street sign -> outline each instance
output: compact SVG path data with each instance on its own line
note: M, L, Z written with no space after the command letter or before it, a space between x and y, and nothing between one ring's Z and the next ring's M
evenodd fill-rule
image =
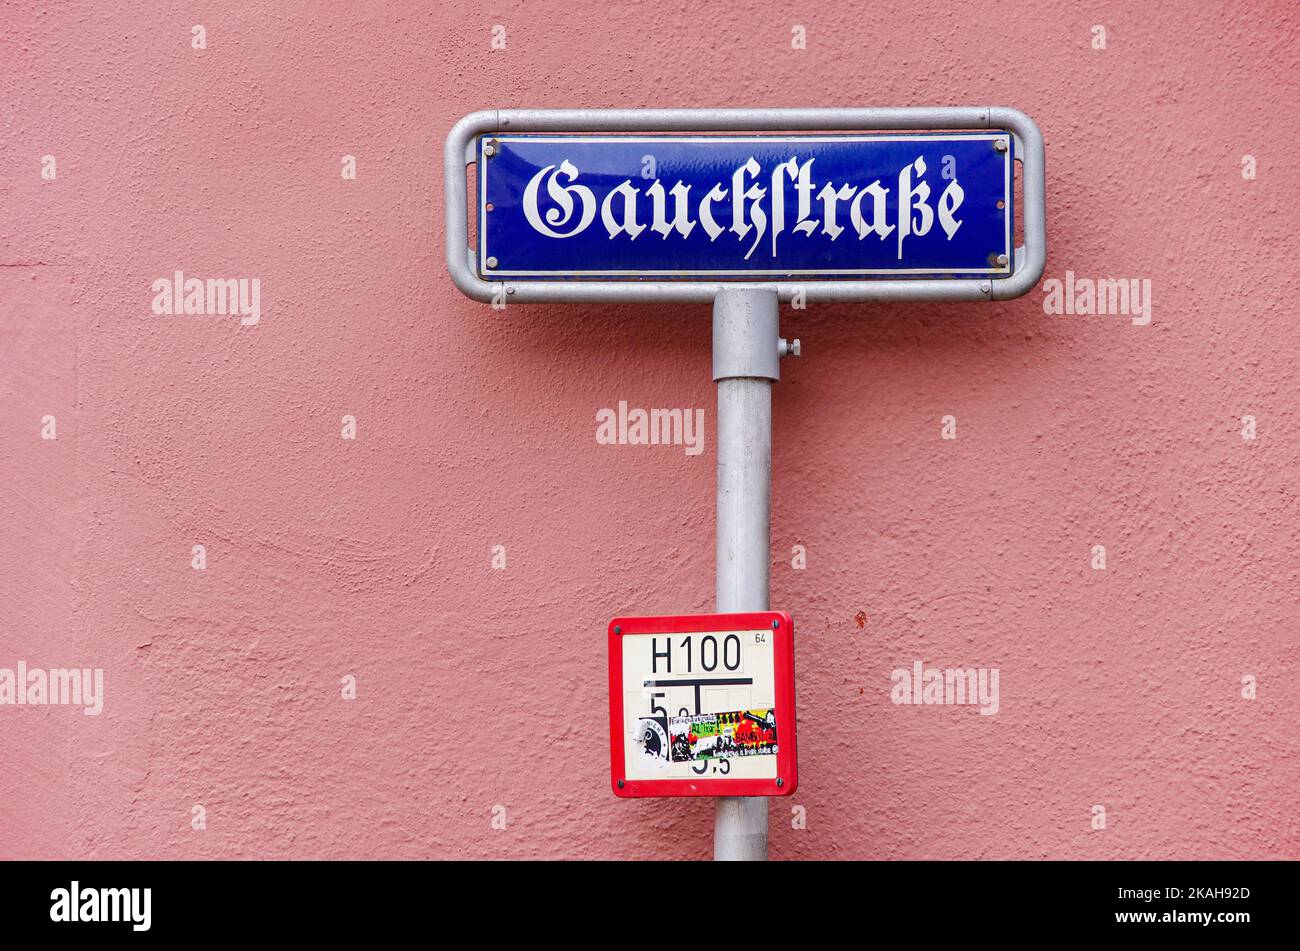
M1007 277L1012 271L1014 137L1006 131L859 135L675 136L488 135L479 137L479 265L481 278L695 280L785 278Z
M443 149L445 252L450 282L466 296L501 309L518 304L712 304L713 380L718 385L716 603L720 611L748 611L769 604L772 394L781 356L799 356L800 344L777 335L780 304L1006 301L1034 290L1046 265L1045 148L1033 119L1014 108L979 105L887 108L605 109L484 109L463 116L449 132ZM717 796L714 841L717 859L762 859L767 857L767 802L754 797L789 794L796 789L792 624L786 613L758 613L614 619L609 628L611 783L618 796Z
M676 796L778 796L793 793L797 785L792 619L785 612L615 618L609 625L611 780L614 794L625 797Z

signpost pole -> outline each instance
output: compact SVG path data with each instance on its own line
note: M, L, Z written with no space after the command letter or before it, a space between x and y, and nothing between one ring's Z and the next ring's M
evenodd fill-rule
M713 306L713 377L717 387L717 445L716 610L721 613L769 610L771 443L771 385L779 379L778 293L773 286L749 288L720 288ZM717 797L715 809L714 860L766 860L768 856L768 805L765 797Z

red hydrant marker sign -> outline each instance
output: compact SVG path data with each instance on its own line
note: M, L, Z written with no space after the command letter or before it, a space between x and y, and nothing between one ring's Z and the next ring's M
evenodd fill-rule
M609 625L609 655L612 788L616 795L627 797L688 796L778 796L793 793L797 784L792 621L788 613L771 612L616 618Z

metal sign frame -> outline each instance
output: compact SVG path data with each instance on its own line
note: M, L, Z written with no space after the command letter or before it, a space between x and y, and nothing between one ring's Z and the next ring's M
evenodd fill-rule
M798 783L793 641L794 629L791 615L781 611L614 618L608 626L609 661L611 788L618 797L783 796L794 793ZM752 631L760 629L773 631L775 706L777 712L778 747L775 779L628 779L625 774L625 741L622 638L629 635L713 633L732 631Z
M513 303L581 302L709 303L724 289L765 287L774 289L783 302L801 294L807 302L855 301L1004 300L1021 296L1037 284L1046 264L1044 145L1040 131L1028 116L1012 107L953 107L774 109L486 110L468 114L452 127L445 144L446 253L448 270L456 287L473 300ZM478 160L478 137L494 134L542 133L715 132L862 132L899 131L1003 130L1015 136L1014 156L1023 163L1021 208L1024 244L1015 249L1012 273L1008 277L895 279L709 280L673 281L631 280L485 280L480 277L476 252L469 247L468 167Z

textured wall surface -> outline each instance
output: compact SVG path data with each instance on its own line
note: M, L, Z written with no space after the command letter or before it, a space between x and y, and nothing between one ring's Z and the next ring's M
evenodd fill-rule
M712 854L709 801L617 801L608 790L604 626L612 614L709 611L713 602L714 408L708 307L553 306L495 311L456 293L443 267L441 146L458 116L483 107L1006 104L1031 114L1046 138L1050 245L1046 276L1150 280L1151 319L1050 313L1044 287L1008 303L783 308L783 331L805 343L774 392L773 605L796 615L801 784L795 797L772 802L772 857L1300 857L1297 726L1300 427L1296 249L1300 16L1294 3L966 3L950 11L922 4L688 3L314 4L0 4L0 666L103 668L103 710L0 704L0 857L702 857ZM704 407L707 449L597 445L594 413L621 400L638 407ZM892 704L890 672L915 663L999 669L1000 710ZM261 280L261 320L154 314L152 281L174 273Z

